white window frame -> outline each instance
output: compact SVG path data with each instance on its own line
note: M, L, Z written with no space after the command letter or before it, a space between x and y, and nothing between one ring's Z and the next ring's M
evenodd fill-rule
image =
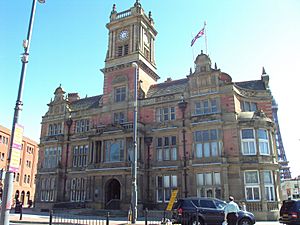
M266 132L267 137L268 138L264 139L259 138L259 134L258 136L259 150L261 155L270 155L269 137L269 135L268 130L260 128L260 129L257 130L257 132L263 131ZM262 149L261 146L264 146ZM266 146L266 150L265 148Z
M241 140L241 144L242 154L245 155L255 155L257 154L256 145L256 137L255 130L252 128L243 128L242 130L241 128L240 134ZM252 130L253 134L253 138L244 138L243 140L243 130ZM250 146L252 142L254 147L254 152L251 152L251 150L252 150ZM247 146L247 151L248 149L247 153L245 147L244 149L244 144L248 145Z
M274 202L276 200L275 191L273 176L273 171L269 170L264 170L263 173L264 179L265 193L265 197L267 201ZM268 173L268 177L270 177L270 181L267 181L266 178L267 173ZM273 200L272 198L273 196Z
M259 172L258 170L246 170L248 171L244 171L244 176L245 194L245 199L248 201L260 201L261 199L260 183L260 179ZM247 182L247 173L252 173L255 172L256 174L256 176L257 182ZM252 198L248 198L248 194L247 196L248 190L251 190L251 194ZM258 198L255 198L255 190L258 190Z

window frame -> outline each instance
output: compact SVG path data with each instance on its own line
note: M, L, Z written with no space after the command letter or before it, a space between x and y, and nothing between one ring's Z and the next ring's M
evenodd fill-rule
M196 176L196 187L197 197L208 197L221 198L222 190L222 183L221 172L217 171L211 171L213 172L197 173ZM208 183L207 180L208 176L212 177L210 178L211 182Z
M273 172L272 170L263 170L263 172L264 182L263 180L265 191L265 196L266 200L270 202L274 202L276 200L275 191L274 183ZM268 172L268 177L270 178L270 182L266 181L266 175Z
M178 176L173 174L169 174L171 175L162 175L156 176L156 202L161 203L165 203L170 201L172 191L178 188Z
M260 201L261 199L260 181L260 175L258 170L245 170L244 173L244 181L245 195L245 199L248 201ZM256 174L256 178L257 182L248 182L247 179L247 173L252 173L255 172ZM249 193L248 190L251 190L251 194L252 198L247 198L249 197L248 194ZM256 196L256 192L255 190L259 191L258 192L258 198L254 197Z
M217 113L219 112L219 99L217 98L207 98L209 99L204 99L195 101L194 104L194 108L193 115L196 116L203 115L207 115Z
M260 155L270 155L270 149L269 138L269 134L267 129L259 128L258 130L257 128L258 136L257 134L258 138L258 143ZM266 139L260 138L259 132L261 131L264 131L266 135ZM262 143L264 147L262 150L261 145ZM265 147L267 151L265 153Z
M114 90L114 102L118 103L126 101L127 97L127 90L126 86L117 86L119 87L115 87Z
M178 149L177 136L173 135L169 135L171 136L157 137L156 140L156 160L159 161L174 161L178 160Z
M173 106L168 106L170 107L157 108L156 111L156 121L159 122L165 122L172 121L176 120L176 108Z
M242 154L247 156L250 155L255 155L257 154L256 143L256 134L255 129L251 128L242 128L240 131L241 144ZM246 130L252 130L253 138L243 138L243 131L245 131ZM253 144L254 148L255 149L252 149L255 152L251 153L251 142ZM248 152L245 151L245 145L243 144L247 144L247 148Z
M217 128L213 129L201 130L197 130L193 132L194 150L196 159L201 159L214 157L218 157L222 155L222 147L223 149L221 130Z

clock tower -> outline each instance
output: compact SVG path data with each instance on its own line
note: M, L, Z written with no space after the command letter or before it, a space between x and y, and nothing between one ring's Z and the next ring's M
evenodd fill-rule
M121 102L125 103L133 102L135 69L132 65L133 62L137 63L138 67L138 89L139 97L143 97L147 95L148 90L150 86L156 83L159 78L157 74L155 60L155 39L157 32L154 27L154 22L150 12L146 15L141 5L139 0L136 0L134 6L127 10L118 13L114 3L110 16L110 21L106 26L109 32L108 39L108 48L105 61L105 68L101 70L104 73L103 106L107 105L118 104Z

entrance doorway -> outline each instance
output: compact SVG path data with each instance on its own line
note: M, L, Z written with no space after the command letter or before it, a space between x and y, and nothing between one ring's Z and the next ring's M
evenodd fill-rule
M121 186L118 180L114 179L112 179L107 182L105 190L106 196L105 195L106 205L105 203L106 207L104 208L109 209L120 209L120 200L121 192L120 188Z

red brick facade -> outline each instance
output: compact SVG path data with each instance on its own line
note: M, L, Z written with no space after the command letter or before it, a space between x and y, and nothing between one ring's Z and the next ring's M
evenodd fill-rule
M22 148L21 154L19 171L14 174L13 193L13 200L16 197L22 202L24 206L27 206L30 201L34 201L35 191L35 177L37 172L38 154L39 149L38 144L34 141L26 137L23 137ZM0 125L0 167L2 171L6 171L7 167L7 163L8 151L10 144L10 137L11 133L10 130ZM2 188L4 187L3 180L1 180L1 199L2 197ZM2 178L4 179L4 174Z
M195 60L195 70L183 79L159 83L154 58L154 43L157 32L154 27L153 19L145 15L143 10L138 3L128 11L118 13L113 11L107 27L109 31L109 41L108 52L105 62L103 95L80 99L74 101L66 96L61 86L54 92L54 100L48 104L49 108L42 121L40 161L38 170L36 204L40 208L50 208L58 204L80 205L84 203L86 207L106 209L128 209L131 199L131 164L133 144L133 123L135 70L131 62L138 63L138 83L137 87L138 97L138 142L137 146L138 156L138 206L164 209L169 201L171 190L178 189L178 197L191 196L203 196L227 199L232 193L238 201L245 202L249 208L263 218L274 216L272 210L278 209L279 197L279 180L277 156L271 107L272 96L268 86L268 78L266 74L258 80L239 82L233 82L231 76L216 68L212 68L210 59L206 54L200 53ZM130 35L124 39L119 36L125 29ZM151 44L145 41L147 36Z

